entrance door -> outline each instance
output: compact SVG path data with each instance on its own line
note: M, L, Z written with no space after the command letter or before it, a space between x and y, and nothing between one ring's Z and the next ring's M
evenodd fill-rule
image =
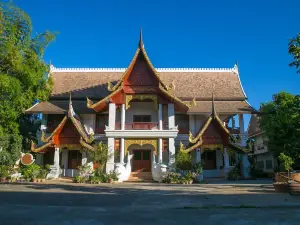
M151 172L151 151L149 150L134 150L133 153L134 153L132 171L135 172Z
M209 151L204 151L204 152L201 157L202 162L204 162L203 169L210 170L216 169L216 151L208 150Z

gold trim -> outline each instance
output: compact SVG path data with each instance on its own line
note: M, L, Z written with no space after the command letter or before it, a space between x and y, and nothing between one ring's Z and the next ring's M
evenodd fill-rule
M42 129L41 141L46 143L47 142L51 139L62 126L64 126L65 123L67 119L67 117L66 115L63 119L55 129L50 135L51 136L46 137L46 135L44 131Z
M204 149L204 150L207 149L214 150L219 149L223 150L224 147L223 144L204 144L200 147Z
M154 103L155 109L157 109L158 101L158 99L156 95L144 94L137 94L133 95L126 95L125 106L126 106L126 110L130 108L130 101L132 101L134 99L140 100L144 100L148 99L153 101Z
M158 142L157 144L157 139L125 139L125 155L126 155L128 151L128 147L131 145L135 144L141 146L148 144L153 146L154 147L154 151L156 155L157 153L157 148Z
M212 120L212 116L209 116L206 120L206 121L202 127L200 128L199 132L196 137L193 136L191 132L189 132L189 142L191 143L195 143L201 138L202 138L203 133L204 133L210 124Z
M51 141L39 147L36 147L36 145L32 140L31 143L31 151L34 152L39 152L47 148L48 147L53 147L54 143L53 140L49 140Z
M202 144L202 139L200 139L197 143L190 147L186 149L186 148L180 141L180 151L187 153L191 152L192 151L196 148L201 146Z
M95 151L95 148L87 143L81 138L80 139L80 143L82 147L87 149L91 151Z
M61 144L63 145L59 145L60 150L61 149L66 148L69 150L81 150L82 146L79 144Z

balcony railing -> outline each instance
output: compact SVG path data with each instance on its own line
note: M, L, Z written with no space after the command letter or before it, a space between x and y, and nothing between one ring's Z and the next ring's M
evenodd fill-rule
M156 122L133 122L131 123L125 123L125 130L158 130L159 128L159 124ZM115 125L115 129L118 130L122 129L121 128L121 124L120 123L116 123ZM163 129L168 129L168 123L163 123Z

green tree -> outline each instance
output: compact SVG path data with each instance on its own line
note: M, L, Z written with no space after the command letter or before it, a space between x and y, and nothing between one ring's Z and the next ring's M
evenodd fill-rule
M278 157L279 161L282 163L282 167L287 171L288 171L288 178L289 176L289 171L293 168L291 167L294 163L294 160L290 157L284 154L285 153L280 153L280 155Z
M6 3L0 2L0 150L0 163L13 164L20 156L22 145L22 140L28 143L20 134L20 118L24 119L23 113L25 109L29 108L35 100L47 100L51 91L52 81L46 77L49 71L49 66L43 60L43 55L46 48L55 38L54 34L48 31L35 35L33 34L30 17L22 10L11 3Z
M273 100L262 105L262 114L260 120L260 125L261 129L265 132L268 139L268 148L275 153L278 157L280 153L284 153L287 156L291 157L296 160L296 159L300 159L300 96L284 92L279 93L274 95Z
M47 75L49 66L43 60L43 55L45 50L49 43L53 41L55 37L51 32L47 31L34 36L32 32L32 27L30 17L24 11L10 3L0 3L0 90L0 135L4 133L15 134L19 134L19 119L23 111L31 106L34 100L47 100L51 90L52 84L51 79L47 79Z
M89 151L89 154L93 160L93 162L97 164L98 167L102 173L107 162L107 161L113 156L108 154L108 145L101 142L100 142L94 146L95 150L93 151Z
M300 73L300 32L295 38L291 39L288 46L288 50L289 54L291 54L293 58L293 61L288 65L297 69L297 73Z

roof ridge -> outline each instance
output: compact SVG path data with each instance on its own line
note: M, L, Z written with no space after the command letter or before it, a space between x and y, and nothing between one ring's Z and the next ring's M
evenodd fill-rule
M156 72L232 72L238 74L238 70L235 66L232 68L154 68L158 71ZM125 68L57 68L52 65L50 67L50 73L55 72L123 72L127 69Z

